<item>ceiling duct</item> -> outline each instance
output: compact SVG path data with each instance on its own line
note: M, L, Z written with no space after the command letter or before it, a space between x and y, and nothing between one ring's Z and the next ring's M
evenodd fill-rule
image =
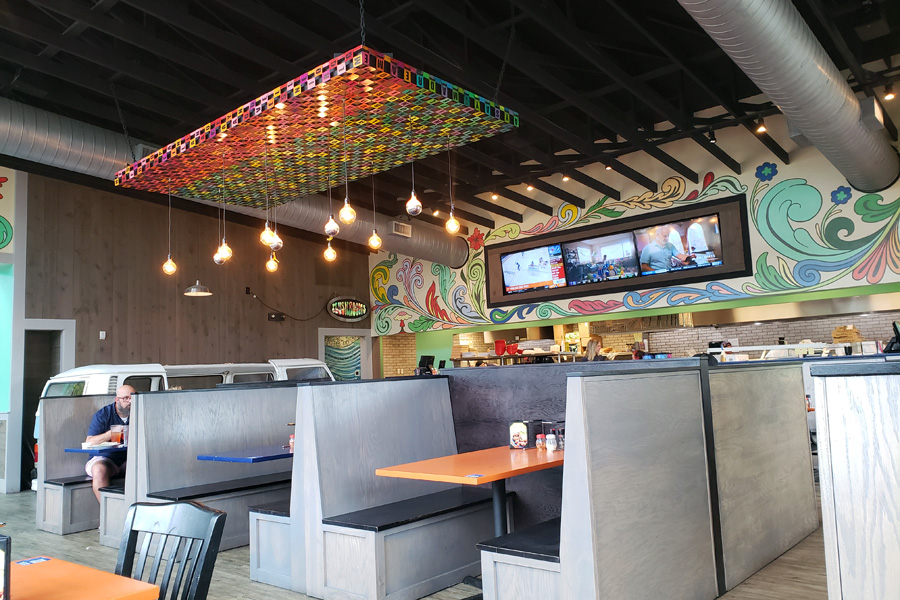
M0 97L0 153L18 158L111 181L116 172L133 159L124 135ZM468 246L461 237L448 235L442 230L423 223L415 223L410 237L386 236L382 249L456 267L462 266L468 258ZM310 196L280 205L277 209L278 223L317 233L323 233L323 245L325 238L322 229L330 214L328 200L320 196ZM367 211L359 210L360 216L352 226L342 225L340 239L365 245L371 233L372 219L363 218ZM228 210L266 220L265 210L230 205ZM380 232L393 231L393 218L378 214L374 223ZM146 143L132 140L139 147L150 148Z
M900 174L900 159L883 131L872 131L861 121L862 113L860 102L790 0L680 0L678 1L712 38L778 107L804 137L810 141L844 176L853 187L864 192L876 192L889 187Z

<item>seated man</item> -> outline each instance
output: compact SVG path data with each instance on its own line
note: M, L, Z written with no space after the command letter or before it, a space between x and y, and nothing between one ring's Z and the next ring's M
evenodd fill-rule
M111 426L116 425L128 425L132 395L135 391L130 385L122 385L116 391L116 397L114 402L102 408L96 412L89 427L86 442L93 445L111 441ZM112 458L96 456L91 458L85 465L86 473L93 478L92 487L96 497L100 502L100 488L108 486L111 478L125 471L125 465L126 456Z

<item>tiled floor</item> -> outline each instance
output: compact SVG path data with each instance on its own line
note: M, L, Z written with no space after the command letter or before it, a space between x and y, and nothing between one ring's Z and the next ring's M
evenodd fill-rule
M12 555L14 560L44 554L110 571L114 570L117 550L99 545L97 530L61 536L35 530L35 494L29 491L18 494L0 495L0 522L6 522L1 532L12 537ZM822 532L821 528L792 549L724 596L724 600L826 600L826 588ZM308 596L249 581L249 547L220 552L215 570L208 600L270 600L274 598L286 600L305 600ZM478 592L474 588L460 584L427 597L433 600L458 600Z

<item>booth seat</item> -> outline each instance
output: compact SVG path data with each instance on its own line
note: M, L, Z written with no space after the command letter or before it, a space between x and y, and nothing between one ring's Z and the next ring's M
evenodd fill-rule
M80 448L85 439L92 417L97 410L114 401L114 395L63 397L42 399L39 435L41 446L41 455L37 465L36 527L41 530L61 535L98 528L101 522L101 508L92 490L92 478L85 473L84 466L89 458L86 454L64 452L66 448Z
M132 404L133 427L130 432L129 453L129 479L134 475L134 486L126 485L124 500L126 507L134 502L161 502L192 500L228 513L220 547L224 550L250 544L250 507L271 502L284 502L290 499L292 458L258 463L199 461L197 456L254 447L286 443L294 429L286 424L295 420L296 392L294 387L278 387L262 390L251 387L223 388L208 390L155 392L137 395Z

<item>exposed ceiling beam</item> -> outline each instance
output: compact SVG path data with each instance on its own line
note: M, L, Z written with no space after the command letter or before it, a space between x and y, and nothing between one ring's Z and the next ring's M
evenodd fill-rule
M141 48L146 51L216 80L226 83L252 97L261 85L258 81L221 64L185 51L156 37L139 23L126 21L98 14L70 0L27 0L33 4L46 8L74 20L84 22L92 28Z
M616 189L580 171L576 168L572 168L564 170L564 174L568 176L579 183L615 200L619 200L622 194Z
M387 174L383 174L377 177L374 185L376 189L391 195L393 203L399 214L405 214L405 203L409 196L411 190L407 189L405 185L388 180ZM457 217L479 225L493 229L495 225L493 219L486 217L461 209L454 208L454 213ZM441 210L449 210L449 205L441 199L429 198L430 205L434 205ZM372 179L360 180L360 182L365 181L367 185Z
M62 34L66 39L71 39L76 37L85 31L88 27L85 23L76 21L67 27ZM110 10L117 4L119 0L97 0L91 8L91 11L98 14L104 14ZM37 54L44 58L52 58L62 49L60 48L51 46L44 49ZM7 10L11 3L7 3Z
M7 8L5 17L0 20L0 28L13 32L98 65L104 68L126 74L130 78L158 87L170 93L222 111L227 111L233 108L233 103L206 91L195 83L180 79L148 68L135 61L128 60L111 48L99 48L90 46L79 41L73 37L58 33L28 19L18 12L24 5L14 4ZM38 52L39 57L50 60L43 52Z
M473 192L475 188L469 185L456 183L453 189L454 204L458 203L462 203L503 216L517 222L523 222L523 218L521 214L509 210L476 197ZM429 176L420 170L416 177L418 182L424 187L437 191L445 197L449 198L450 192L449 184L443 181Z
M623 121L614 114L614 110L604 101L590 102L582 98L579 93L549 72L523 57L527 53L513 41L508 57L509 64L541 84L554 94L567 100L594 120L615 131L638 148L668 167L695 183L699 183L699 175L682 163L646 140L635 127ZM486 35L481 31L479 26L451 7L435 0L414 0L431 14L479 45L501 58L507 56L506 44L496 36Z
M504 187L503 187L496 190L495 191L498 195L509 200L530 208L547 215L552 216L554 212L552 208L534 199Z
M227 7L242 17L250 20L281 35L287 39L307 47L317 52L325 53L326 55L348 50L316 32L289 19L285 15L270 8L258 2L247 0L214 0L219 4Z
M691 65L691 61L679 51L675 50L672 44L665 43L660 37L649 30L640 15L634 14L633 8L619 0L606 0L606 2L622 16L642 35L649 40L687 75L692 79L697 88L706 93L712 100L726 109L733 117L738 118L746 116L746 112L712 88L709 82L715 80L698 72L696 68ZM745 123L745 127L762 143L785 164L789 164L790 160L788 153L773 139L767 134L756 134L754 129L750 123Z
M225 31L189 14L186 4L171 3L167 0L121 0L121 1L182 30L192 37L204 40L255 63L277 72L286 80L292 79L298 76L298 67L277 55L235 34Z
M92 90L104 96L109 96L112 90L112 83L97 77L92 71L70 64L63 64L58 61L42 58L4 43L0 42L0 56L29 69L40 72L81 87ZM180 105L156 98L142 92L117 87L116 93L120 100L163 116L177 119L185 123L197 122L197 113Z

